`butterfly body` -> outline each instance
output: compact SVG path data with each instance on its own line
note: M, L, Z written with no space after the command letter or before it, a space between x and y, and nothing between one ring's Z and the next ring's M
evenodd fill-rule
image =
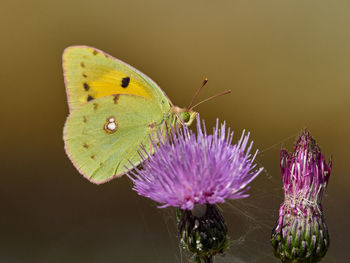
M67 119L64 129L64 141L67 154L77 169L90 181L98 184L106 182L127 172L140 162L138 151L141 145L150 153L152 153L150 137L158 130L166 130L178 123L191 124L196 115L196 112L174 106L157 84L144 74L125 63L95 48L84 46L73 46L67 48L63 54L63 68L70 114Z

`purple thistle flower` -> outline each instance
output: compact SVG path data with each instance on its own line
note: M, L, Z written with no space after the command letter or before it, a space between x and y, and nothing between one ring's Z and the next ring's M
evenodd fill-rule
M280 157L280 161L283 184L284 195L285 199L284 205L290 208L296 214L301 213L305 215L310 207L316 209L320 206L323 192L328 183L332 167L331 161L328 165L324 156L323 156L319 147L308 131L304 130L300 136L297 142L293 153L289 153L284 149L281 150Z
M279 217L276 228L273 230L271 240L275 251L275 255L280 258L283 262L317 262L324 256L328 248L329 242L329 235L323 218L321 202L323 193L328 183L332 168L332 162L327 163L319 147L308 131L304 130L300 136L297 142L293 153L289 153L282 148L280 155L280 161L283 184L284 198L284 202L280 208Z
M250 151L252 147L252 141L248 146L249 132L247 136L243 133L237 144L232 146L233 132L227 131L224 122L219 128L219 122L218 120L211 136L206 134L204 121L202 129L200 120L198 116L197 121L197 136L186 126L172 130L167 140L160 140L159 146L153 145L157 148L154 155L141 156L144 160L143 169L137 169L128 176L134 183L134 189L141 195L149 198L159 203L164 204L160 207L174 206L186 210L192 210L195 204L207 204L223 203L227 199L237 199L249 196L245 192L249 189L248 184L261 172L262 168L255 169L256 165L253 162L257 152L252 157Z

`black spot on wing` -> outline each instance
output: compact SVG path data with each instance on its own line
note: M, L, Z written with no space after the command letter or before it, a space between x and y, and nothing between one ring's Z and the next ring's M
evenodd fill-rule
M130 81L130 77L126 77L122 79L122 84L120 85L124 88L128 87Z
M94 99L91 95L88 95L87 100L88 101L90 101Z
M83 84L85 91L88 91L90 87L89 86L87 83L83 83Z

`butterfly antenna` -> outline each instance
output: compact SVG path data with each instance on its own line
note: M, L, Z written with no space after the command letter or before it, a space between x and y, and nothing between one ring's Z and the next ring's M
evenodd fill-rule
M231 93L231 90L226 90L228 91L225 91L221 93L214 95L202 101L201 101L190 108L190 110L194 109L196 107L201 104L205 102L213 99L217 97Z
M205 85L208 81L208 78L205 78L201 86L200 85L200 89L199 87L196 92L192 98L190 103L188 107L186 108L188 109L192 106L193 102L198 95L201 90Z

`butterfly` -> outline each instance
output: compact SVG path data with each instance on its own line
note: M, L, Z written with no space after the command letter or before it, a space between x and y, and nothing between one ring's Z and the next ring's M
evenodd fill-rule
M82 175L90 181L97 184L101 184L126 173L140 163L139 149L141 144L149 153L153 152L150 137L154 131L168 129L178 124L190 125L195 119L197 114L191 106L194 98L198 95L199 89L193 98L188 108L182 108L175 106L157 84L146 75L129 65L95 48L87 46L72 46L65 49L63 53L63 70L69 109L69 113L64 128L63 136L66 152L73 164ZM205 85L206 79L200 88Z

